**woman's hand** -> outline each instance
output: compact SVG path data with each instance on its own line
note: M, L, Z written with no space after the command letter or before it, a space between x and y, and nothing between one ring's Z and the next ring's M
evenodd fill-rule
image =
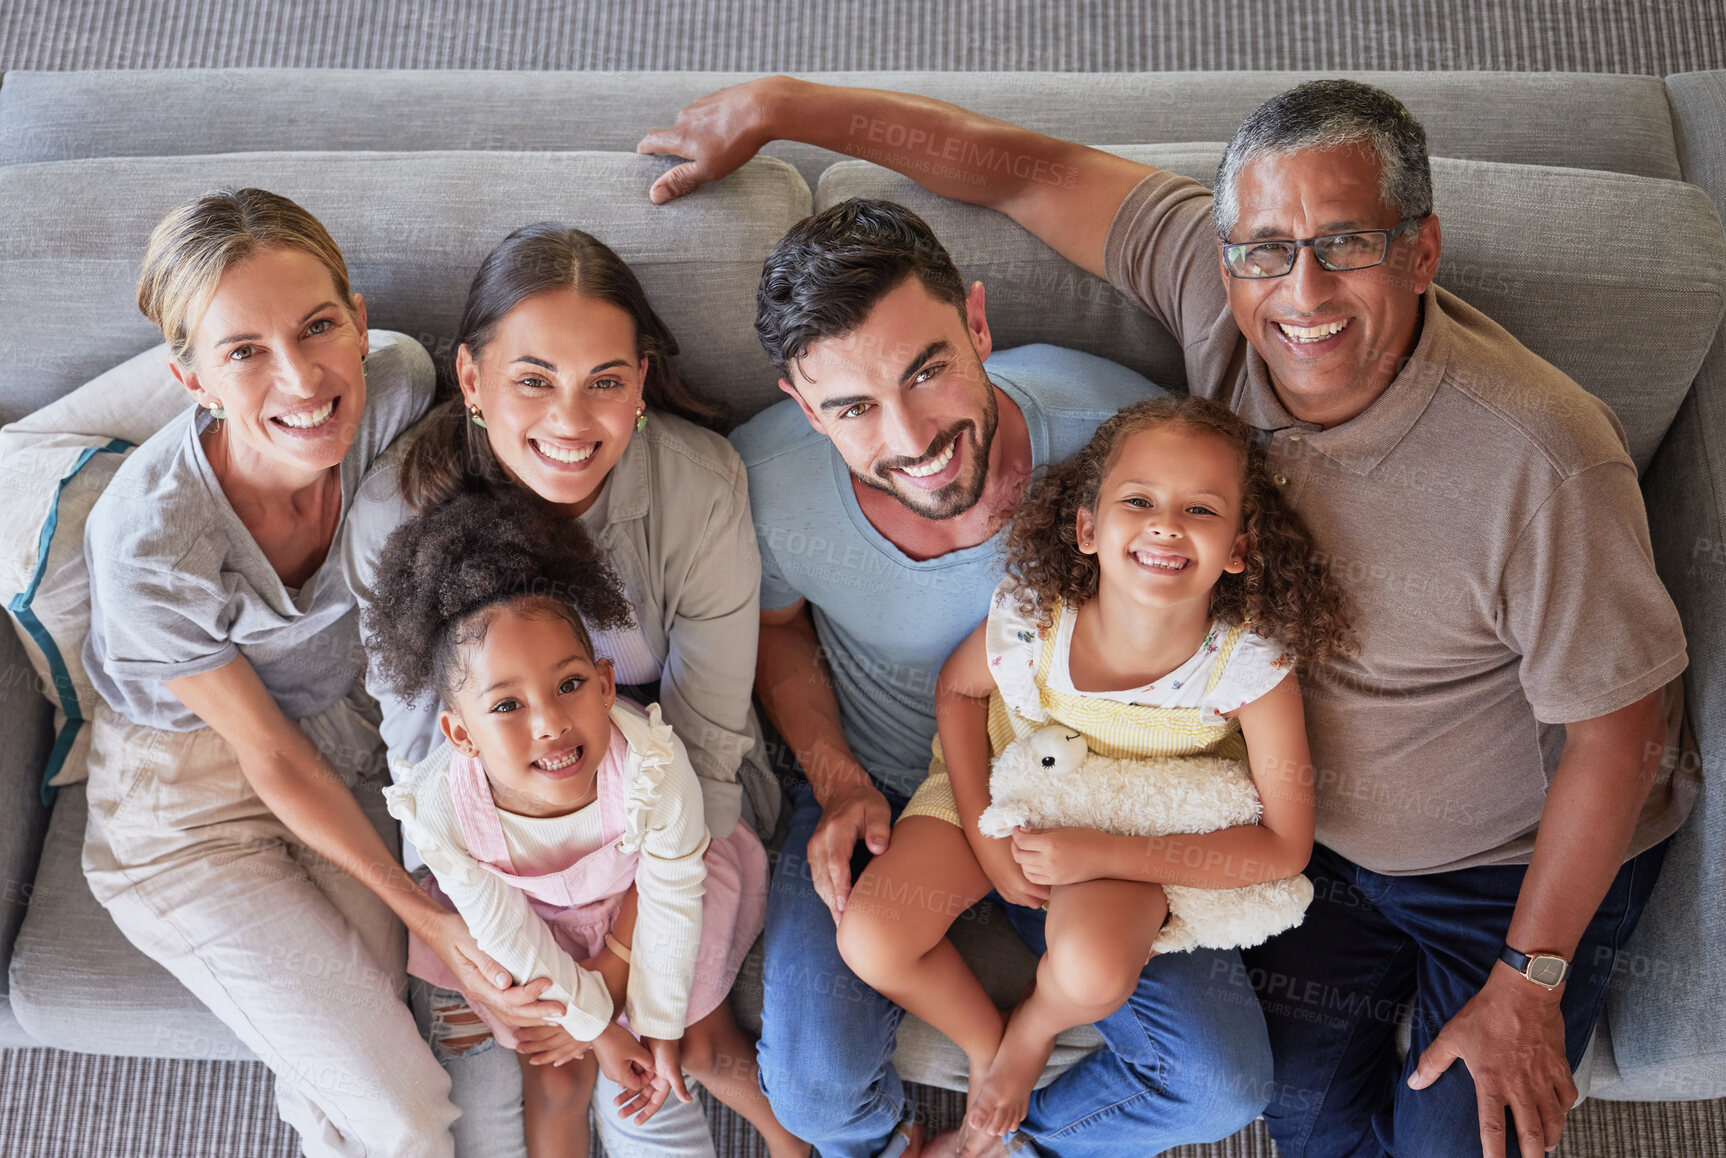
M561 1002L539 1000L551 983L549 978L536 978L524 985L512 986L510 974L480 949L459 914L446 911L433 917L416 931L421 938L455 974L461 988L471 1001L481 1004L497 1020L514 1028L543 1027L548 1019L563 1017L567 1011Z
M591 1044L602 1072L623 1089L615 1100L620 1118L635 1115L637 1124L645 1124L664 1102L671 1086L658 1075L654 1055L629 1032L613 1021Z
M1109 876L1106 853L1111 836L1091 829L1071 827L1038 830L1021 827L1015 828L1010 838L1012 858L1027 880L1047 892L1048 887L1085 882Z
M693 1100L685 1085L681 1064L681 1039L644 1038L641 1042L648 1047L654 1058L658 1077L668 1083L671 1092L675 1093L681 1102L687 1103Z
M1032 882L1021 869L1014 855L1013 842L1009 839L978 837L970 842L981 866L999 895L1009 903L1031 908L1040 908L1049 900L1050 891L1046 885Z
M524 1027L516 1030L516 1051L528 1059L529 1064L560 1066L583 1057L590 1051L591 1043L580 1041L560 1025L542 1025L535 1027Z

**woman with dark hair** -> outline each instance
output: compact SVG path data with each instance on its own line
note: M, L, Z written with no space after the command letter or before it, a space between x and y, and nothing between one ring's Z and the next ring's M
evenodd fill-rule
M623 694L660 705L700 779L706 823L714 839L725 838L742 818L770 832L780 803L750 701L758 633L759 560L742 461L715 429L725 412L687 389L671 360L678 347L625 262L592 235L551 222L516 229L483 261L469 291L444 398L369 480L356 511L352 575L361 604L369 604L383 542L402 521L464 493L519 486L576 520L599 546L628 599L633 619L622 626L590 625L596 652L610 659ZM392 766L423 761L440 743L435 698L408 703L374 679ZM490 1045L484 1028L453 994L432 994L432 1037L441 1057L476 1056ZM695 1107L672 1103L641 1130L600 1113L607 1130L620 1128L680 1153L709 1152L705 1124ZM464 1065L451 1065L457 1100L468 1111L456 1128L459 1149L468 1135L494 1148L504 1132L480 1128L486 1116L507 1110L498 1088L464 1090ZM510 1084L515 1067L486 1067L491 1079Z

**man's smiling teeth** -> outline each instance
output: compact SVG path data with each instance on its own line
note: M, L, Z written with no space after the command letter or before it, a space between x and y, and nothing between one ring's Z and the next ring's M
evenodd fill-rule
M549 771L555 771L569 766L579 759L582 750L576 748L568 751L555 759L544 758L534 761L534 766Z
M532 440L534 448L544 456L558 462L571 464L583 462L590 458L597 448L598 443L591 443L580 449L571 449L554 446L537 440Z
M937 456L927 464L921 466L899 468L903 473L916 478L928 477L938 473L947 466L953 454L957 444L957 437Z
M1276 323L1284 335L1292 341L1300 343L1321 341L1338 333L1348 324L1348 319L1310 327L1295 326L1281 322Z
M1134 552L1133 557L1140 565L1150 568L1172 572L1182 571L1189 565L1190 560L1184 558L1169 556L1155 556L1140 552Z
M331 415L335 407L336 400L332 399L315 409L276 416L274 420L283 425L297 429L311 429L322 425Z

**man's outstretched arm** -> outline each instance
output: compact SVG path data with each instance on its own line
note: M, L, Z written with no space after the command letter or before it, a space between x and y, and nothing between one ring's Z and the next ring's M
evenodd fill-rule
M827 86L778 75L716 91L682 109L673 128L650 131L637 146L640 152L689 158L659 177L649 192L658 204L728 175L772 140L795 140L875 162L907 176L937 194L1001 211L1077 265L1103 277L1105 241L1117 208L1152 169L1101 151L1047 136L934 99L889 91Z

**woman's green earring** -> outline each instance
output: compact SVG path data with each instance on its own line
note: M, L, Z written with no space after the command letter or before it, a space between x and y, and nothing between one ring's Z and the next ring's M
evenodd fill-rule
M645 406L640 406L638 410L635 423L635 431L642 432L647 424L647 419L645 411Z
M475 425L483 429L488 427L477 404L470 404L468 410L471 422Z
M209 407L210 413L213 420L224 420L227 416L224 408L218 401L217 405Z

